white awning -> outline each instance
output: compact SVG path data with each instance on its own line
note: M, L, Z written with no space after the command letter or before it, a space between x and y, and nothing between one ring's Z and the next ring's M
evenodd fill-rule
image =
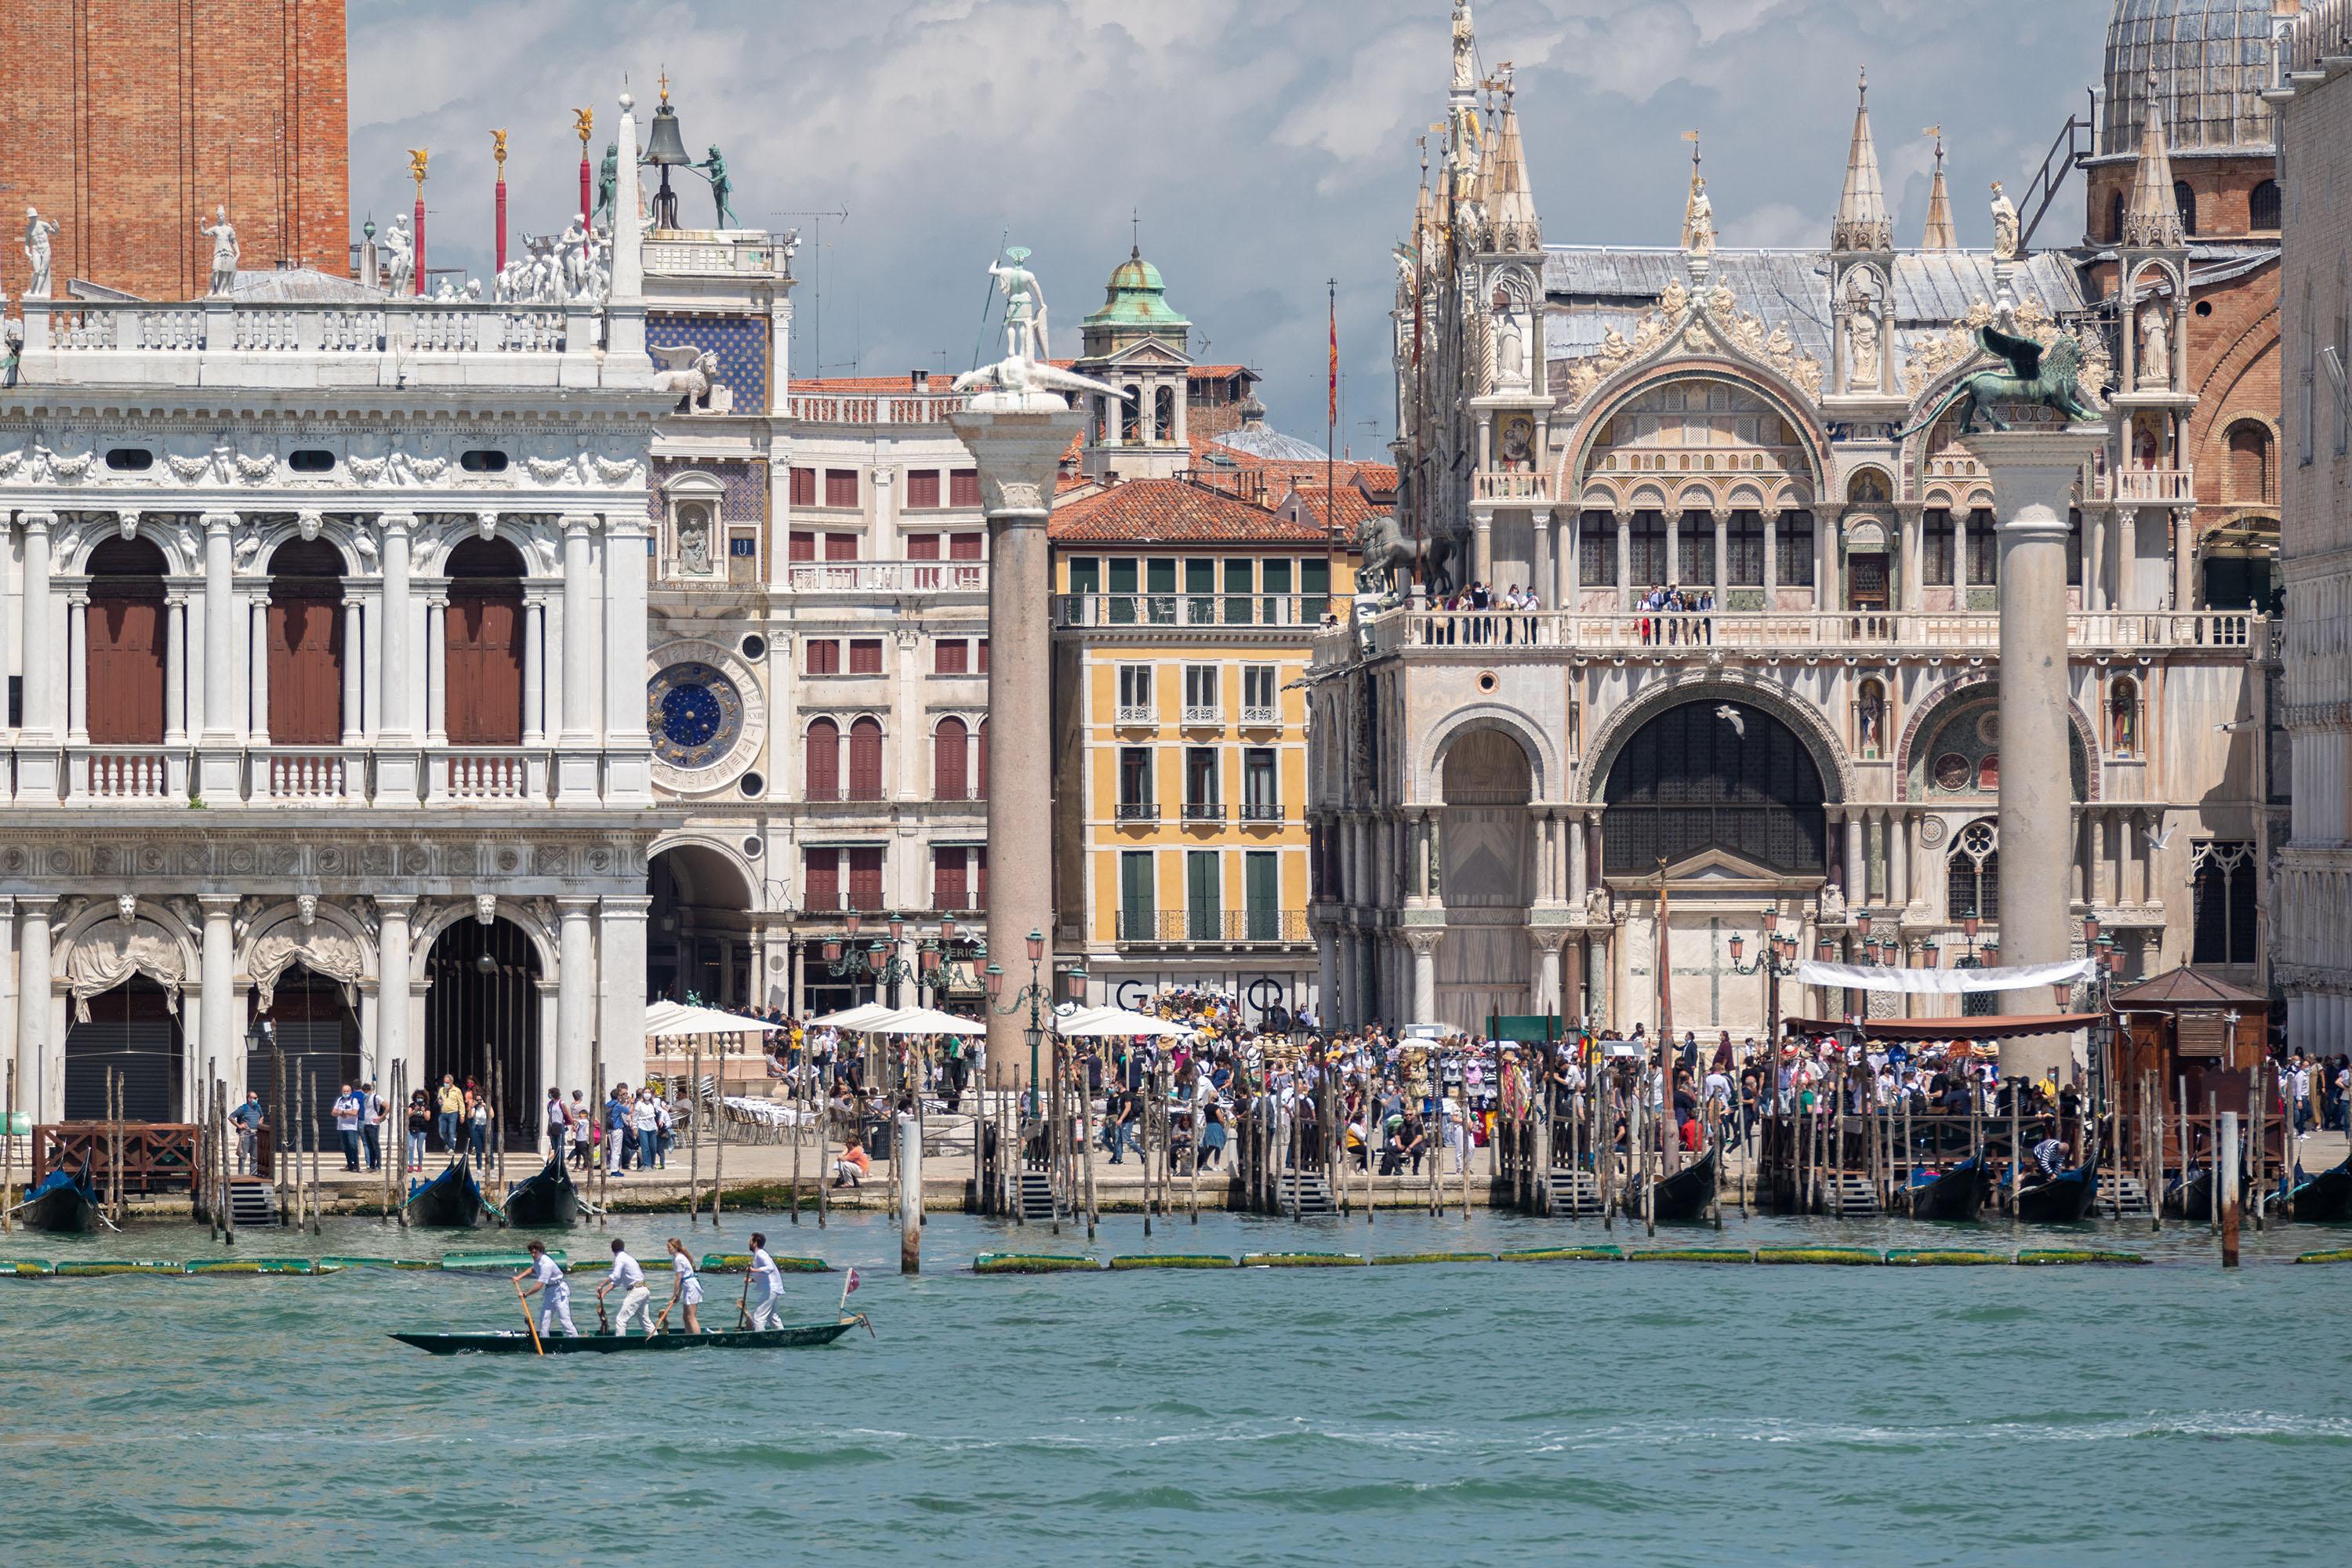
M1108 1006L1084 1008L1055 1020L1054 1030L1064 1037L1142 1037L1170 1038L1189 1037L1198 1033L1192 1027L1129 1010Z
M2013 991L2091 980L2097 971L2095 962L2088 957L2053 963L1980 968L1918 969L1852 965L1810 961L1800 963L1796 973L1797 983L1835 989L1852 989L1927 994L1959 994Z
M898 1010L859 1026L864 1032L895 1036L970 1035L984 1033L985 1025L931 1008L918 1006Z
M895 1010L877 1003L866 1003L840 1012L807 1020L803 1026L804 1029L832 1028L855 1032L869 1029L877 1021L892 1016Z
M673 1003L647 1008L646 1036L648 1040L702 1036L763 1033L778 1026L764 1019L703 1007L689 1007Z

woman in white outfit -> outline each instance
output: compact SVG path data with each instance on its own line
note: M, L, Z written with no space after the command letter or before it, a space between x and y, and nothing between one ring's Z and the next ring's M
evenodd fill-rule
M670 1310L682 1306L686 1331L692 1333L703 1332L697 1310L703 1300L703 1289L692 1260L684 1245L677 1237L670 1237L667 1245L676 1277L671 1300L662 1314L665 1321Z

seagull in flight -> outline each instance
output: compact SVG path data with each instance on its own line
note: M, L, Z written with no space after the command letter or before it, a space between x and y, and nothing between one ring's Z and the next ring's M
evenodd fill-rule
M1738 735L1743 739L1745 735L1745 721L1743 713L1735 706L1727 703L1718 705L1714 711L1716 717L1730 725Z
M2178 830L2178 824L2166 826L2161 834L2151 828L2144 829L2144 836L2154 850L2160 852L2168 848Z

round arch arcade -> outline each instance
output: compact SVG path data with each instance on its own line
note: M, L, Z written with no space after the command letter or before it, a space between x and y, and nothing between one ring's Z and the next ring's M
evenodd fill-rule
M542 1084L541 1025L543 984L538 950L526 931L501 915L488 921L462 919L438 934L426 955L424 1082L411 1087L436 1090L444 1075L488 1093L492 1062L498 1067L498 1109L509 1150L538 1147L539 1106L547 1088L591 1089L591 1084ZM428 1138L433 1148L440 1149L437 1126Z

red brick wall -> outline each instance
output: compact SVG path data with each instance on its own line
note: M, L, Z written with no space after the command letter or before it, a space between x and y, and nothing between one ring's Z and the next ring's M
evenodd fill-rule
M247 268L268 268L288 256L336 274L346 271L349 238L347 67L343 0L6 0L0 4L0 56L10 79L9 147L1 169L0 277L13 295L22 289L25 265L17 237L27 204L64 225L55 243L57 293L76 277L155 299L201 295L208 276L210 242L194 232L219 204L229 205Z

